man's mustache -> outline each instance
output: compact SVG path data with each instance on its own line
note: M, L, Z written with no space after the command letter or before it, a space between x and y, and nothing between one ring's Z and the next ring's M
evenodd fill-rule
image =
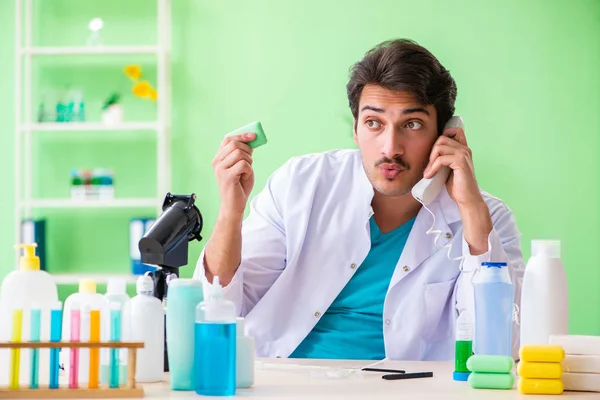
M403 169L408 170L410 169L410 165L399 156L394 156L392 159L385 157L378 161L375 165L376 168L382 164L394 164L398 165L403 168Z

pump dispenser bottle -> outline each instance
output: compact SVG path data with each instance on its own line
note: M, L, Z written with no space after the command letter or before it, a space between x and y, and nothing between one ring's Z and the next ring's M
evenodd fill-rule
M40 269L40 259L35 253L36 243L33 244L21 244L14 247L18 249L24 248L24 255L20 257L19 268L8 273L2 282L0 289L0 341L10 341L13 321L13 310L21 309L23 314L22 325L22 341L31 341L31 309L40 310L40 335L38 340L45 341L50 340L50 311L52 306L58 302L58 297L56 285L50 274ZM49 349L40 349L38 361L39 365L39 385L49 385ZM0 349L0 385L8 386L10 352L6 349ZM21 356L19 375L19 385L29 386L30 358L26 351L27 356Z
M211 396L234 396L236 391L236 309L233 303L223 298L223 291L217 276L215 276L208 300L201 302L196 309L194 369L195 369L195 389L197 394Z

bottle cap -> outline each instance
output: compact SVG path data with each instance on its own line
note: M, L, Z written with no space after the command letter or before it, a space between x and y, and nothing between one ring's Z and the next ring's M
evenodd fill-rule
M456 381L467 381L471 373L472 372L460 372L454 371L453 374L453 379Z
M96 282L90 279L81 279L79 283L79 293L91 294L95 294L96 292Z
M15 246L15 250L16 249L24 248L24 255L20 257L20 270L36 271L40 269L40 261L39 257L35 253L35 249L37 246L36 242L31 244L19 244Z
M480 264L484 267L489 268L499 268L506 267L508 263L504 262L483 262Z
M136 288L137 294L145 294L150 293L150 294L154 292L154 283L151 277L147 275L144 275L139 277L136 284Z
M560 258L561 254L561 244L560 240L532 240L532 256L540 256L552 258Z
M107 289L106 293L109 294L126 294L126 282L124 279L118 278L113 278L108 281L107 285Z

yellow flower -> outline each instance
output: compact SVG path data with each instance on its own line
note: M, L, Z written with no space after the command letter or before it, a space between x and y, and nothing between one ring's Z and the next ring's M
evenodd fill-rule
M127 76L134 81L136 81L140 79L142 74L140 65L129 65L125 67L124 71Z
M151 100L156 101L158 96L157 93L157 91L155 89L151 88L148 94L148 95Z
M143 81L136 83L133 87L132 91L134 95L140 97L144 98L149 97L152 90L154 90L151 86L147 81Z

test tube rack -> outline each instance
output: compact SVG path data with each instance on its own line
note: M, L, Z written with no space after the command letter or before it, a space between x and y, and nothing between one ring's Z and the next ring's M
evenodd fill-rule
M127 379L126 384L118 388L101 387L92 389L86 387L71 389L66 383L56 389L41 386L37 389L31 389L27 387L15 389L11 389L7 387L0 387L0 398L7 399L60 398L94 398L98 399L107 398L139 398L144 397L144 389L136 386L135 378L137 354L136 350L144 347L144 342L0 342L0 348L14 349L18 348L23 349L27 348L31 349L52 348L85 348L89 349L96 348L119 348L128 350L128 358Z

